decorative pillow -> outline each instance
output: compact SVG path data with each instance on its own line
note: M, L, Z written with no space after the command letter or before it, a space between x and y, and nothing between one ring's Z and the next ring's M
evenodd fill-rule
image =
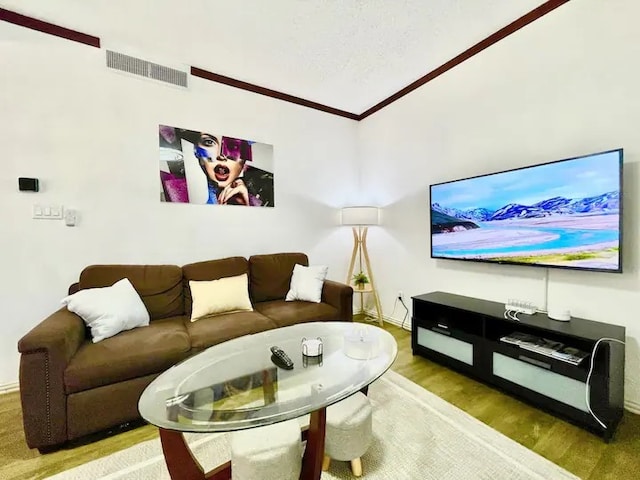
M294 267L289 290L284 301L290 301L299 300L311 302L320 303L323 284L328 271L328 266L311 266L307 267L296 263Z
M72 295L65 297L61 302L70 311L80 316L90 329L93 343L96 343L124 331L137 327L149 325L150 317L140 297L128 279L124 278L109 287L93 288L81 290Z
M191 320L192 322L208 316L239 311L253 311L248 291L248 277L246 273L241 275L209 281L189 281L192 299L192 309Z

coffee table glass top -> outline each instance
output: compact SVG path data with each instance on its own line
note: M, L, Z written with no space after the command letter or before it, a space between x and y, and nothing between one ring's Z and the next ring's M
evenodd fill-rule
M376 326L349 322L311 322L240 337L214 346L172 367L154 380L144 391L139 401L139 411L145 420L164 429L198 432L230 431L261 426L298 417L339 401L360 390L382 375L392 364L397 354L397 343L391 334ZM294 369L288 370L278 367L272 362L270 346L280 346L294 362ZM302 339L322 339L322 355L313 357L302 356Z

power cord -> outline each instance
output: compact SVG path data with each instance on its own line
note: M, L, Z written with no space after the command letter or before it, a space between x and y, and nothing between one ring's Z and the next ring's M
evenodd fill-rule
M600 343L604 341L615 342L625 345L625 342L614 338L603 337L596 342L592 351L589 371L587 377L586 381L585 398L587 407L590 413L593 417L602 427L602 428L607 429L607 427L596 415L593 411L590 404L590 381L593 371L594 367L595 355Z
M398 295L395 300L395 301L393 309L394 312L397 305L398 300L401 304L405 310L405 314L402 321L401 326L402 329L404 329L404 325L408 315L409 311L402 297Z
M520 322L520 320L517 316L517 314L520 312L513 310L505 310L504 314L503 315L505 319L509 319L513 320L517 322Z

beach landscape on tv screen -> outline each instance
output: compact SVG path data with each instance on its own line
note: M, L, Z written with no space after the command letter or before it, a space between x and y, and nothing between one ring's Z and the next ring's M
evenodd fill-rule
M530 167L434 185L430 189L431 215L431 255L435 258L445 258L620 272L620 217L622 149Z

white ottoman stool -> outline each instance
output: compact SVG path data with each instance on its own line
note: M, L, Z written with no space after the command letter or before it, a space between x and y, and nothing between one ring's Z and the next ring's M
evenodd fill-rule
M233 480L298 480L301 471L302 457L302 451L301 432L299 424L295 419L262 427L238 431L231 433L231 468Z
M353 474L357 477L362 476L362 466L360 457L366 452L372 441L372 408L368 397L359 392L344 400L328 407L326 411L326 422L325 455L322 468L326 471L329 467L331 459L343 461L350 461Z

